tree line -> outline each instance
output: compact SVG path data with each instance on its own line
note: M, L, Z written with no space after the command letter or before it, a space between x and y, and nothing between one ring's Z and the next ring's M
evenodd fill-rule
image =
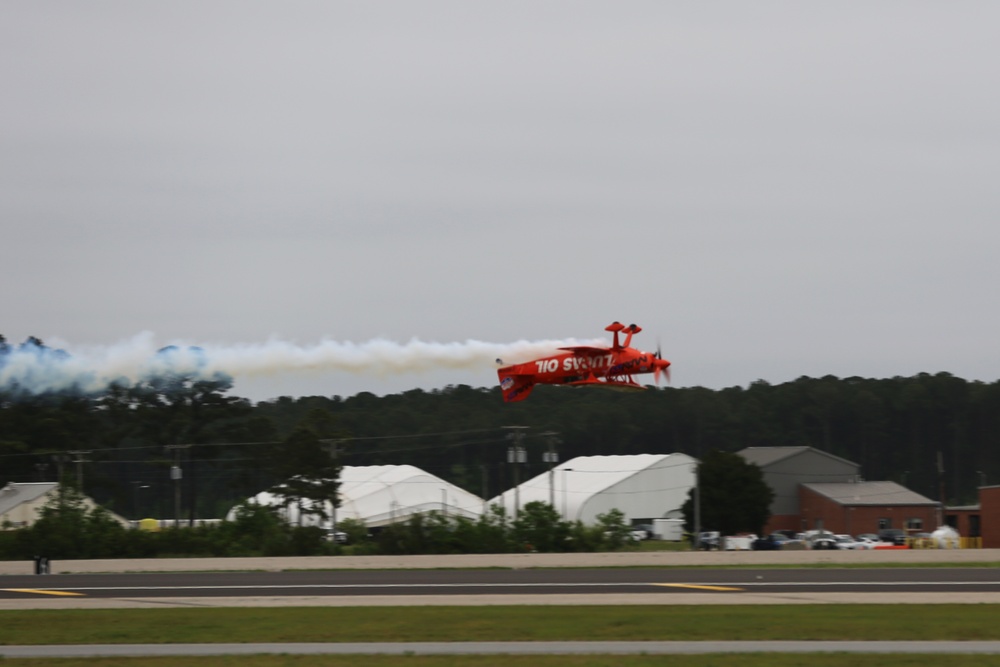
M700 459L714 451L731 453L753 446L811 446L860 464L865 479L897 481L926 496L952 504L973 502L978 484L997 482L1000 468L1000 382L982 383L940 373L882 379L822 377L772 384L763 381L721 389L667 387L624 393L588 388L538 387L524 403L503 404L498 387L478 388L462 385L427 391L419 389L381 397L375 395L282 397L255 403L232 394L232 380L220 374L209 379L177 375L116 384L96 394L71 391L31 394L0 386L0 483L68 479L107 508L129 518L170 517L218 519L242 500L261 491L295 483L296 476L322 466L412 464L487 499L512 486L513 472L505 457L510 441L504 426L528 426L522 443L528 450L528 462L518 471L522 480L549 469L542 453L554 449L561 461L580 455L685 453ZM292 492L331 496L333 488L284 489Z
M155 531L127 529L101 506L88 510L83 497L72 484L64 484L41 510L39 520L29 527L13 530L0 530L0 560L28 560L41 557L51 560L119 558L362 555L561 552L618 550L633 544L622 513L614 509L597 517L595 526L563 520L556 509L545 503L529 502L516 517L509 517L499 506L475 520L433 512L413 515L406 520L373 533L359 521L346 519L337 526L347 538L344 543L330 539L330 535L319 527L288 525L274 508L247 502L238 506L233 517L217 523L191 527L175 526Z

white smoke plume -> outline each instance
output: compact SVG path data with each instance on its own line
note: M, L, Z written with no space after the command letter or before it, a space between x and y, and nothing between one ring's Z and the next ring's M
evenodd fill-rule
M11 345L0 357L0 391L16 391L33 394L74 390L89 393L102 391L114 383L132 384L159 377L181 375L210 380L220 373L234 378L340 372L380 376L425 372L447 368L484 371L484 380L492 381L497 358L507 365L554 353L561 346L607 344L607 341L547 340L494 343L471 340L447 343L427 342L415 339L402 343L381 339L360 343L326 340L306 346L278 340L255 344L195 345L188 343L157 344L152 333L147 332L113 345L90 347L68 351L30 345Z

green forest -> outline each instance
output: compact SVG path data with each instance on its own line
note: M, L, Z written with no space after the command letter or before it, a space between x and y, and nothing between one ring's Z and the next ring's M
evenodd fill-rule
M69 480L107 508L127 518L170 518L179 507L181 518L221 518L237 503L278 483L295 470L287 448L304 432L321 441L337 465L411 464L489 499L510 486L513 477L506 456L511 426L523 426L528 462L518 471L522 481L551 467L542 455L552 447L561 461L583 455L686 453L700 459L710 451L735 452L750 446L811 446L860 464L865 480L894 480L930 498L952 504L975 502L977 486L997 482L1000 473L1000 382L982 383L940 372L884 379L805 377L777 385L761 381L726 389L651 387L646 391L620 392L598 388L538 387L527 401L504 404L498 389L459 385L431 391L417 389L392 395L282 397L255 403L232 394L232 380L219 374L209 379L177 375L115 385L97 394L74 391L27 393L16 385L0 385L0 483Z

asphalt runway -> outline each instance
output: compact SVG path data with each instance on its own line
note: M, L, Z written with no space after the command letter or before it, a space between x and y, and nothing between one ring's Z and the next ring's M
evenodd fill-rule
M449 556L114 560L56 562L51 575L31 575L31 563L0 562L0 609L199 607L369 606L612 605L700 605L938 603L1000 604L1000 550L921 551L908 550L884 552L771 552L548 554L513 554ZM858 642L848 641L674 642L487 642L409 643L0 646L0 657L27 657L280 654L659 654L761 652L919 653L923 654L1000 653L1000 641Z
M29 575L0 575L0 609L126 606L247 606L385 604L394 599L399 604L474 604L477 599L486 604L560 604L661 604L687 597L682 603L736 604L761 603L786 603L818 600L867 603L908 601L939 602L1000 602L1000 568L986 567L943 568L911 567L903 568L750 568L746 569L684 568L597 568L473 570L379 570L207 572Z

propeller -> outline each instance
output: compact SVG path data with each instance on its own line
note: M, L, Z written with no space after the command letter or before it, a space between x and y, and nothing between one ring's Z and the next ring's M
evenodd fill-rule
M662 358L662 353L660 344L658 340L656 351L654 355L654 379L657 385L659 385L661 374L665 376L668 384L670 383L670 362Z

